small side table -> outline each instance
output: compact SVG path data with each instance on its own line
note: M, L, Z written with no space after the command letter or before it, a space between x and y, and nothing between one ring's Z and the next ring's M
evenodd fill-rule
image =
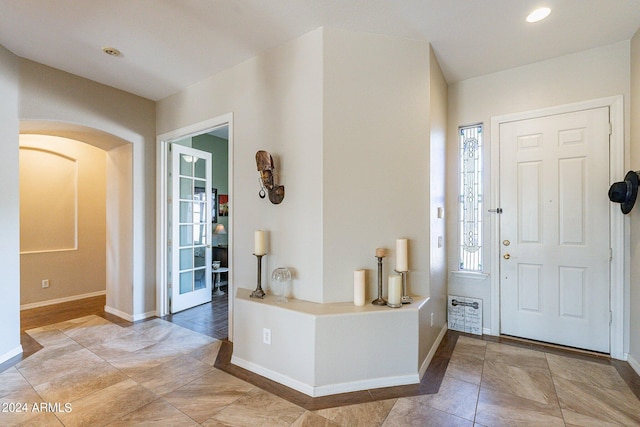
M221 290L220 289L220 273L225 273L229 271L229 268L225 267L220 267L220 268L212 270L212 271L214 275L214 289L212 293L212 295L216 295L216 296L226 294Z

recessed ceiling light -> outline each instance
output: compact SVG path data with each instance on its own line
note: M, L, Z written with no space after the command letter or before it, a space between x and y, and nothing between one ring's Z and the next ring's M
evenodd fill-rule
M104 47L103 46L102 51L111 56L118 56L116 57L122 56L121 52L117 49L113 47Z
M527 16L526 21L530 23L534 23L542 20L546 18L551 13L551 9L547 7L542 7L544 8L539 8L533 11Z

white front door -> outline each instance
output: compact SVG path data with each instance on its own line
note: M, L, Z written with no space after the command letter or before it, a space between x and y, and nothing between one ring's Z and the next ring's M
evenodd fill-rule
M209 153L176 144L171 144L171 199L169 204L170 232L171 239L170 250L170 268L169 281L171 288L171 312L174 313L211 301L211 226L212 193L211 182L211 154Z
M500 205L503 211L500 217L500 288L501 334L509 335L608 353L610 349L610 296L609 271L610 267L609 202L607 194L609 185L609 107L598 108L500 124Z

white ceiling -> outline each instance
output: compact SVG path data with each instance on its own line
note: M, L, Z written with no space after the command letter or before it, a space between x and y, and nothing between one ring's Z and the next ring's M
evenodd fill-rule
M162 99L212 75L321 26L385 34L427 41L431 43L449 83L550 58L630 39L640 26L640 0L80 0L0 0L0 44L20 56L154 100ZM553 8L550 17L536 24L526 24L525 16L541 4ZM116 47L124 54L120 57L110 57L100 50L106 46Z

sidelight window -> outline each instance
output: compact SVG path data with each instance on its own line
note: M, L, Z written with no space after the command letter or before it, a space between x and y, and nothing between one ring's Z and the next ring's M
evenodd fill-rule
M459 270L482 272L482 254L483 250L482 217L483 194L482 181L482 143L483 127L481 123L474 125L459 127L459 168L460 172L459 181Z

